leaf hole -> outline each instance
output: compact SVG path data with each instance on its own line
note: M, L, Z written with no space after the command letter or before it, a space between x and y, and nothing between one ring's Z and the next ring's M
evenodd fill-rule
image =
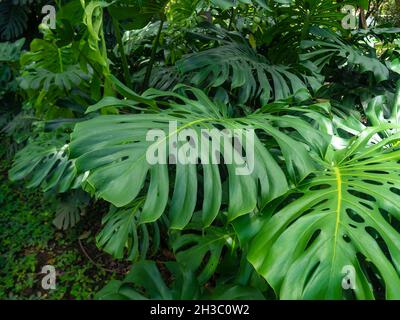
M378 174L389 174L389 172L381 170L366 170L363 172L367 173Z
M352 190L347 190L347 192L356 197L369 201L376 202L376 199L374 197L363 192Z
M346 243L350 243L351 241L350 237L346 234L345 235L344 233L343 238Z
M321 232L321 230L319 229L315 231L312 235L308 241L306 246L305 249L305 250L309 248L311 245L316 239L320 234Z
M373 207L366 203L361 201L358 202L365 207L370 210L373 210Z
M378 181L377 181L366 179L367 180L362 180L363 182L374 185L383 185L383 183Z
M313 191L314 190L320 190L327 189L331 187L331 185L327 184L318 184L320 185L316 185L309 188L309 190Z
M391 187L390 190L391 192L397 195L400 195L400 189L395 187Z
M364 223L365 221L362 217L353 210L349 208L347 208L346 211L347 215L354 221L358 223Z

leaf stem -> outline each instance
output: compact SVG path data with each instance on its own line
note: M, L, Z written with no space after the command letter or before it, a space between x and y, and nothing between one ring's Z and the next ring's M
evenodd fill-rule
M125 82L128 87L131 87L131 83L128 65L127 59L125 54L123 45L122 40L120 28L118 20L113 17L112 18L112 22L114 27L116 38L118 45L119 55L120 53L122 65L124 77Z
M57 48L59 62L60 70L61 73L64 72L64 68L63 65L62 56L60 48Z
M230 31L234 20L235 16L236 13L234 7L233 9L232 7L229 21L228 30L229 31Z
M151 55L149 63L147 67L146 72L142 86L143 90L147 88L148 88L150 78L153 66L154 65L156 52L159 44L159 41L163 26L164 21L165 20L161 19L157 34L155 39L154 40L152 47Z

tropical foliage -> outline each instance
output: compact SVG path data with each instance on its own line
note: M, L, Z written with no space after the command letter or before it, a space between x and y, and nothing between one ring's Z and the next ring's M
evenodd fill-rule
M28 188L39 188L55 197L60 204L53 217L56 228L67 229L84 220L85 207L104 199L110 210L101 220L102 228L96 236L97 246L117 260L129 260L133 269L121 279L114 279L95 295L101 299L400 299L400 30L396 14L388 14L381 1L289 0L188 0L44 1L8 1L0 3L0 38L6 42L0 43L0 114L13 164L8 176L12 181L23 180ZM201 148L198 154L177 153L178 161L150 163L147 156L155 140L149 140L149 131L169 132L172 122L175 130L156 143L166 143L165 153L190 145L191 140L173 139L188 130L200 137L208 129L207 141L218 146L222 161L215 163L212 147ZM250 154L243 155L236 143L250 129L254 132L252 170L250 174L238 174L244 165L250 166ZM34 22L46 3L56 7L55 29L48 23ZM216 133L230 130L237 133L222 143ZM226 154L232 154L241 160L240 164L228 161ZM345 12L351 5L355 12ZM349 19L356 25L343 23Z

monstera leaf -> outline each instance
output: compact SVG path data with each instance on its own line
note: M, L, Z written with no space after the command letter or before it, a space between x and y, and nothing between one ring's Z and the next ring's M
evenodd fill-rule
M392 124L399 124L400 120L400 83L399 81L395 94L388 92L384 95L375 96L366 103L364 107L365 115L369 125L374 126L378 126ZM353 136L362 132L366 127L366 125L362 123L356 115L339 115L333 117L333 121L336 129L340 129L342 131L336 130L336 133L339 137L341 132L345 132L349 136ZM372 140L376 143L382 140L382 138L388 137L399 131L397 128L390 128L374 135Z
M281 116L260 112L241 118L228 118L225 111L210 100L201 90L182 87L195 98L171 92L163 92L151 89L139 100L154 108L156 101L170 97L169 102L158 102L169 107L154 114L148 108L148 113L98 116L91 120L77 124L71 137L70 154L81 172L89 171L88 183L95 191L97 196L103 198L118 207L128 205L144 191L145 199L140 217L140 223L156 221L165 210L171 194L169 205L169 216L171 228L182 229L188 224L195 209L201 210L204 225L209 226L222 208L227 211L228 219L232 220L255 209L257 204L261 207L287 191L288 183L284 173L275 159L255 133L251 134L251 127L273 138L268 141L276 146L278 156L284 160L291 181L300 181L315 169L311 157L312 152L323 154L329 141L328 137L304 120L288 115ZM137 108L137 102L106 98L90 108L89 112L111 106ZM225 166L219 165L213 155L222 155ZM223 189L228 195L229 203L222 203ZM197 199L199 185L203 191L201 201ZM303 109L303 115L307 118L313 111ZM295 140L286 130L297 132ZM247 149L246 157L236 147ZM309 150L302 141L306 141L313 147ZM212 144L218 148L217 154L212 151ZM170 193L170 178L175 185ZM137 99L133 92L129 98ZM227 136L220 134L229 130ZM242 144L235 144L242 138ZM124 93L130 93L126 87Z
M184 234L177 237L172 246L177 260L185 268L194 272L198 272L198 280L200 284L206 283L214 273L219 263L222 251L225 246L230 247L230 245L233 241L231 236L225 232L225 228L221 230L214 227L209 227L203 235L198 235L190 233ZM205 261L206 255L208 259Z
M95 299L102 300L143 300L147 299L162 300L191 300L206 299L237 300L241 299L252 300L260 300L265 299L263 295L258 289L251 287L247 287L234 284L230 284L218 286L212 290L211 294L207 292L199 285L193 272L186 270L179 264L175 262L164 262L165 267L172 276L172 283L167 285L162 274L154 261L143 260L134 264L129 274L122 281L116 280L112 280L101 290L96 294Z
M367 108L365 112L367 117L369 121L372 125L377 126L384 124L388 124L393 123L398 124L400 121L400 82L398 82L396 93L394 94L393 99L390 99L386 96L379 96L375 97L369 101ZM383 132L384 136L389 137L394 131L398 131L395 129L393 130L389 130L389 132Z
M81 217L86 213L86 207L89 203L91 197L81 189L76 189L69 192L62 194L57 197L56 217L54 218L53 223L57 228L65 230L74 226L79 222Z
M269 2L277 17L276 22L271 27L262 39L269 46L268 57L274 62L280 62L293 63L298 60L298 55L293 53L298 53L301 41L310 38L310 29L314 26L332 28L336 30L342 29L341 25L341 21L345 14L341 12L341 8L348 4L356 6L356 1L350 0L337 1L337 0L277 0Z
M109 284L96 294L95 298L101 300L109 300L120 299L129 300L160 299L164 300L189 299L197 299L199 296L199 286L192 272L185 271L175 262L168 262L164 264L174 276L174 280L171 288L168 287L154 261L143 260L134 264L130 272L123 281L112 280ZM139 289L141 286L142 290Z
M27 27L28 17L28 12L29 8L27 6L19 5L10 1L3 1L0 4L0 40L11 40L20 37Z
M41 186L44 191L54 189L60 192L64 192L68 190L80 187L84 175L77 175L74 160L69 160L66 152L68 137L65 135L58 136L51 133L46 134L42 134L37 138L29 142L26 147L19 151L16 155L14 161L13 166L9 172L9 176L12 181L24 179L28 179L27 188L35 188Z
M289 66L271 64L264 56L257 54L243 38L241 41L227 41L221 46L196 53L190 54L178 61L176 65L178 70L184 75L189 75L189 81L197 87L216 88L221 86L227 83L231 91L237 95L238 102L242 104L247 102L252 99L258 98L263 105L272 100L278 100L287 98L295 94L300 91L307 91L308 88L318 89L321 80L311 74L296 74Z
M309 52L301 55L301 60L312 60L317 65L320 70L333 59L337 59L336 62L342 66L347 65L352 68L361 73L366 72L372 72L377 82L379 82L389 79L389 69L375 57L371 56L355 47L346 43L331 31L314 27L311 30L313 34L322 38L317 40L305 40L301 43L302 49L313 49Z
M250 243L249 260L260 274L268 281L281 299L336 299L356 297L360 299L373 299L381 289L388 299L400 299L400 239L399 235L400 207L400 150L395 148L400 137L397 133L374 144L368 144L372 136L383 130L399 128L399 125L382 125L381 127L365 129L347 148L333 152L321 169L308 178L282 200L279 205L267 210L265 220L260 224L243 224L237 228L239 233L249 234L249 228L256 228L256 235Z
M20 84L22 88L26 90L30 89L37 90L42 88L47 91L51 88L55 87L62 90L69 90L73 87L79 85L84 79L87 80L88 76L83 72L79 66L76 54L70 45L59 47L53 42L40 39L34 39L30 45L30 51L22 55L21 60L21 64L24 70L20 79Z
M0 43L0 62L13 62L18 61L21 53L22 48L25 42L25 38L22 38L12 43L10 42L6 42Z
M146 257L150 246L150 238L151 236L153 250L157 250L160 242L160 236L157 222L150 224L139 224L140 209L139 208L143 201L140 199L132 206L120 209L112 207L110 211L103 219L104 228L99 233L96 238L98 246L113 256L114 258L119 259L123 258L126 249L129 260L135 260L140 257ZM152 226L152 234L149 233L148 225Z

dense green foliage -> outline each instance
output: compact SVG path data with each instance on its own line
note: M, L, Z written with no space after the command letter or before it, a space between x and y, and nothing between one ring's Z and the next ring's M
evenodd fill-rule
M100 207L92 208L93 214L86 218L86 223L80 225L76 228L63 232L55 229L51 222L53 213L57 208L57 204L50 198L37 191L27 191L23 185L9 182L7 177L8 163L2 156L0 167L1 180L0 199L1 210L0 217L0 299L88 299L93 298L97 291L103 287L110 279L121 278L126 269L127 265L115 263L95 249L95 238L92 231L97 219L93 212L99 213L103 211ZM43 290L40 283L45 275L41 273L42 266L49 264L54 265L57 271L56 290ZM92 261L87 258L89 254Z
M130 272L110 281L95 297L104 299L400 299L400 130L400 32L398 14L378 1L295 0L291 1L252 0L131 0L101 1L67 0L51 2L7 1L0 3L0 16L11 20L0 24L0 51L0 117L7 144L5 155L14 159L9 174L10 181L24 180L28 188L41 189L57 204L51 214L40 200L27 199L44 206L34 218L27 202L17 209L25 212L11 219L7 190L0 199L7 204L0 214L0 221L12 227L23 222L29 227L19 240L38 231L44 251L56 232L49 228L49 220L66 234L65 243L80 237L81 226L87 226L87 214L101 202L110 208L104 217L93 211L89 216L102 225L101 230L88 230L99 248L118 261L128 261L133 265ZM172 122L176 124L174 135L190 129L201 137L203 130L254 130L254 169L250 174L238 175L239 164L228 162L225 155L239 153L235 143L243 134L219 145L225 161L213 163L208 148L200 150L201 163L149 163L146 155L153 142L147 139L149 130L168 131ZM102 270L89 280L85 272L88 262L83 262L77 283L89 291L76 292L76 285L66 294L74 298L91 298L93 288L111 277ZM55 29L43 22L30 34L27 26L45 4L56 5ZM346 14L341 11L346 4L357 8L356 24L348 28ZM353 267L355 285L348 289L343 286L343 268ZM6 259L6 268L24 268L35 272L35 259L14 265ZM79 259L72 250L56 267L60 268ZM163 138L169 152L173 149L173 134ZM46 221L46 228L34 227L38 221ZM16 255L26 247L9 248ZM179 140L174 147L183 147L188 141ZM67 297L56 290L53 298ZM210 134L208 141L217 141L216 135ZM187 160L191 156L184 153L179 155Z

